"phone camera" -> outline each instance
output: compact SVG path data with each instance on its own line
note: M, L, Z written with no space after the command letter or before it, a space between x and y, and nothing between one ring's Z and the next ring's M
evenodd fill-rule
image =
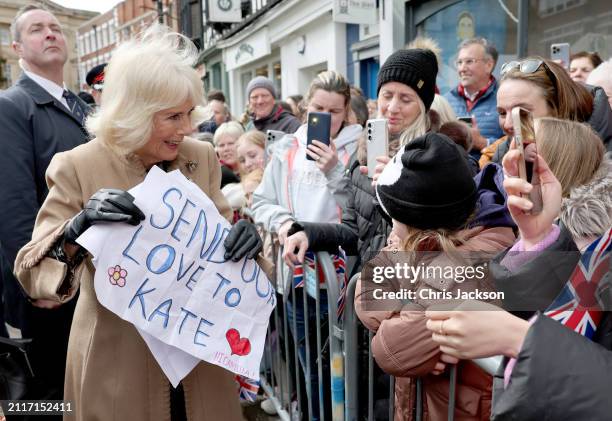
M311 120L311 123L312 125L316 125L318 123L318 119L317 117L313 117Z
M368 128L368 133L371 134L372 132L371 128Z

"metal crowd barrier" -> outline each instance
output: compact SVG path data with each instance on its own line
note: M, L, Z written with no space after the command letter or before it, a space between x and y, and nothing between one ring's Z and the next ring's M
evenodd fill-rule
M340 421L374 420L374 361L371 350L372 332L368 332L368 357L367 414L360 413L359 401L363 402L365 396L360 396L359 331L360 322L355 311L354 299L358 275L353 276L347 285L344 314L342 322L337 317L337 302L341 291L336 279L335 267L329 253L319 251L316 255L316 264L321 266L327 290L328 316L328 338L322 337L320 304L321 294L318 269L315 296L315 337L309 337L309 318L304 316L304 332L305 362L303 370L298 358L299 347L290 330L297 332L296 310L298 305L303 305L304 314L308 315L307 287L303 287L302 300L299 304L292 278L287 294L277 298L277 305L271 317L262 364L261 377L261 386L274 405L280 419L287 421L313 419ZM450 372L450 379L448 421L454 420L457 368L453 365ZM283 262L281 250L275 250L277 265L277 290L281 290L290 275ZM415 420L420 421L423 417L423 388L421 380L416 380L416 397ZM318 408L314 404L310 371L313 359L316 363L316 374L318 381ZM390 376L388 395L389 402L388 419L394 420L394 398L395 378ZM486 364L476 361L492 375L500 361L492 357ZM316 342L317 355L311 355L310 346L312 340ZM286 311L289 303L293 316L287 318ZM302 375L304 382L299 381Z

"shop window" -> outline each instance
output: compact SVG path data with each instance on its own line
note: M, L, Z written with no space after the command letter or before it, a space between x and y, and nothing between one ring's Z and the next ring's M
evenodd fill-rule
M1 26L0 29L0 43L3 45L10 45L11 43L10 32L9 27Z
M255 69L255 75L257 76L261 76L268 77L268 67L269 66L265 65Z
M281 85L282 87L281 80L281 63L276 61L273 65L273 76L272 78L275 89L277 93L277 98L282 98Z
M457 86L458 78L455 62L457 55L457 46L465 39L476 37L483 37L494 44L500 54L494 75L498 76L500 65L516 57L516 37L517 25L514 19L517 13L518 5L518 0L504 0L505 9L497 2L492 2L484 9L481 0L464 0L442 9L423 20L417 27L417 34L430 37L436 40L442 49L441 57L442 61L437 80L438 87L443 94Z
M246 89L248 84L253 77L253 73L250 71L241 74L241 91L239 92L246 92ZM243 102L246 108L247 104L248 106L248 101L249 99L245 97Z
M211 86L216 89L220 89L222 88L222 84L221 63L219 62L211 66L211 76L212 74L211 82Z
M612 56L612 12L609 0L538 0L537 13L530 13L528 35L528 54L533 55L541 55L546 57L550 56L550 45L556 43L569 43L572 53L583 51L597 51L603 59Z

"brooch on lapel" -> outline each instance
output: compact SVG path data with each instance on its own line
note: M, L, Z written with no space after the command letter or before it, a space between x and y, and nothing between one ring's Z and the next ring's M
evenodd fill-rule
M198 165L198 162L191 161L187 161L186 164L185 163L187 169L190 173L195 171Z

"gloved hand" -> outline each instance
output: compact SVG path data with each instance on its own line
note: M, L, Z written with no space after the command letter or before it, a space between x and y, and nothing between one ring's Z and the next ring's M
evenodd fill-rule
M224 243L225 250L224 258L236 262L246 255L250 259L254 258L263 248L263 243L255 225L245 220L240 220L235 224L233 225Z
M69 243L76 244L76 239L87 229L92 225L101 222L126 222L132 225L137 225L146 218L142 211L133 203L134 197L127 192L117 189L101 189L94 194L86 204L84 209L80 212L69 222L64 231L64 240Z

